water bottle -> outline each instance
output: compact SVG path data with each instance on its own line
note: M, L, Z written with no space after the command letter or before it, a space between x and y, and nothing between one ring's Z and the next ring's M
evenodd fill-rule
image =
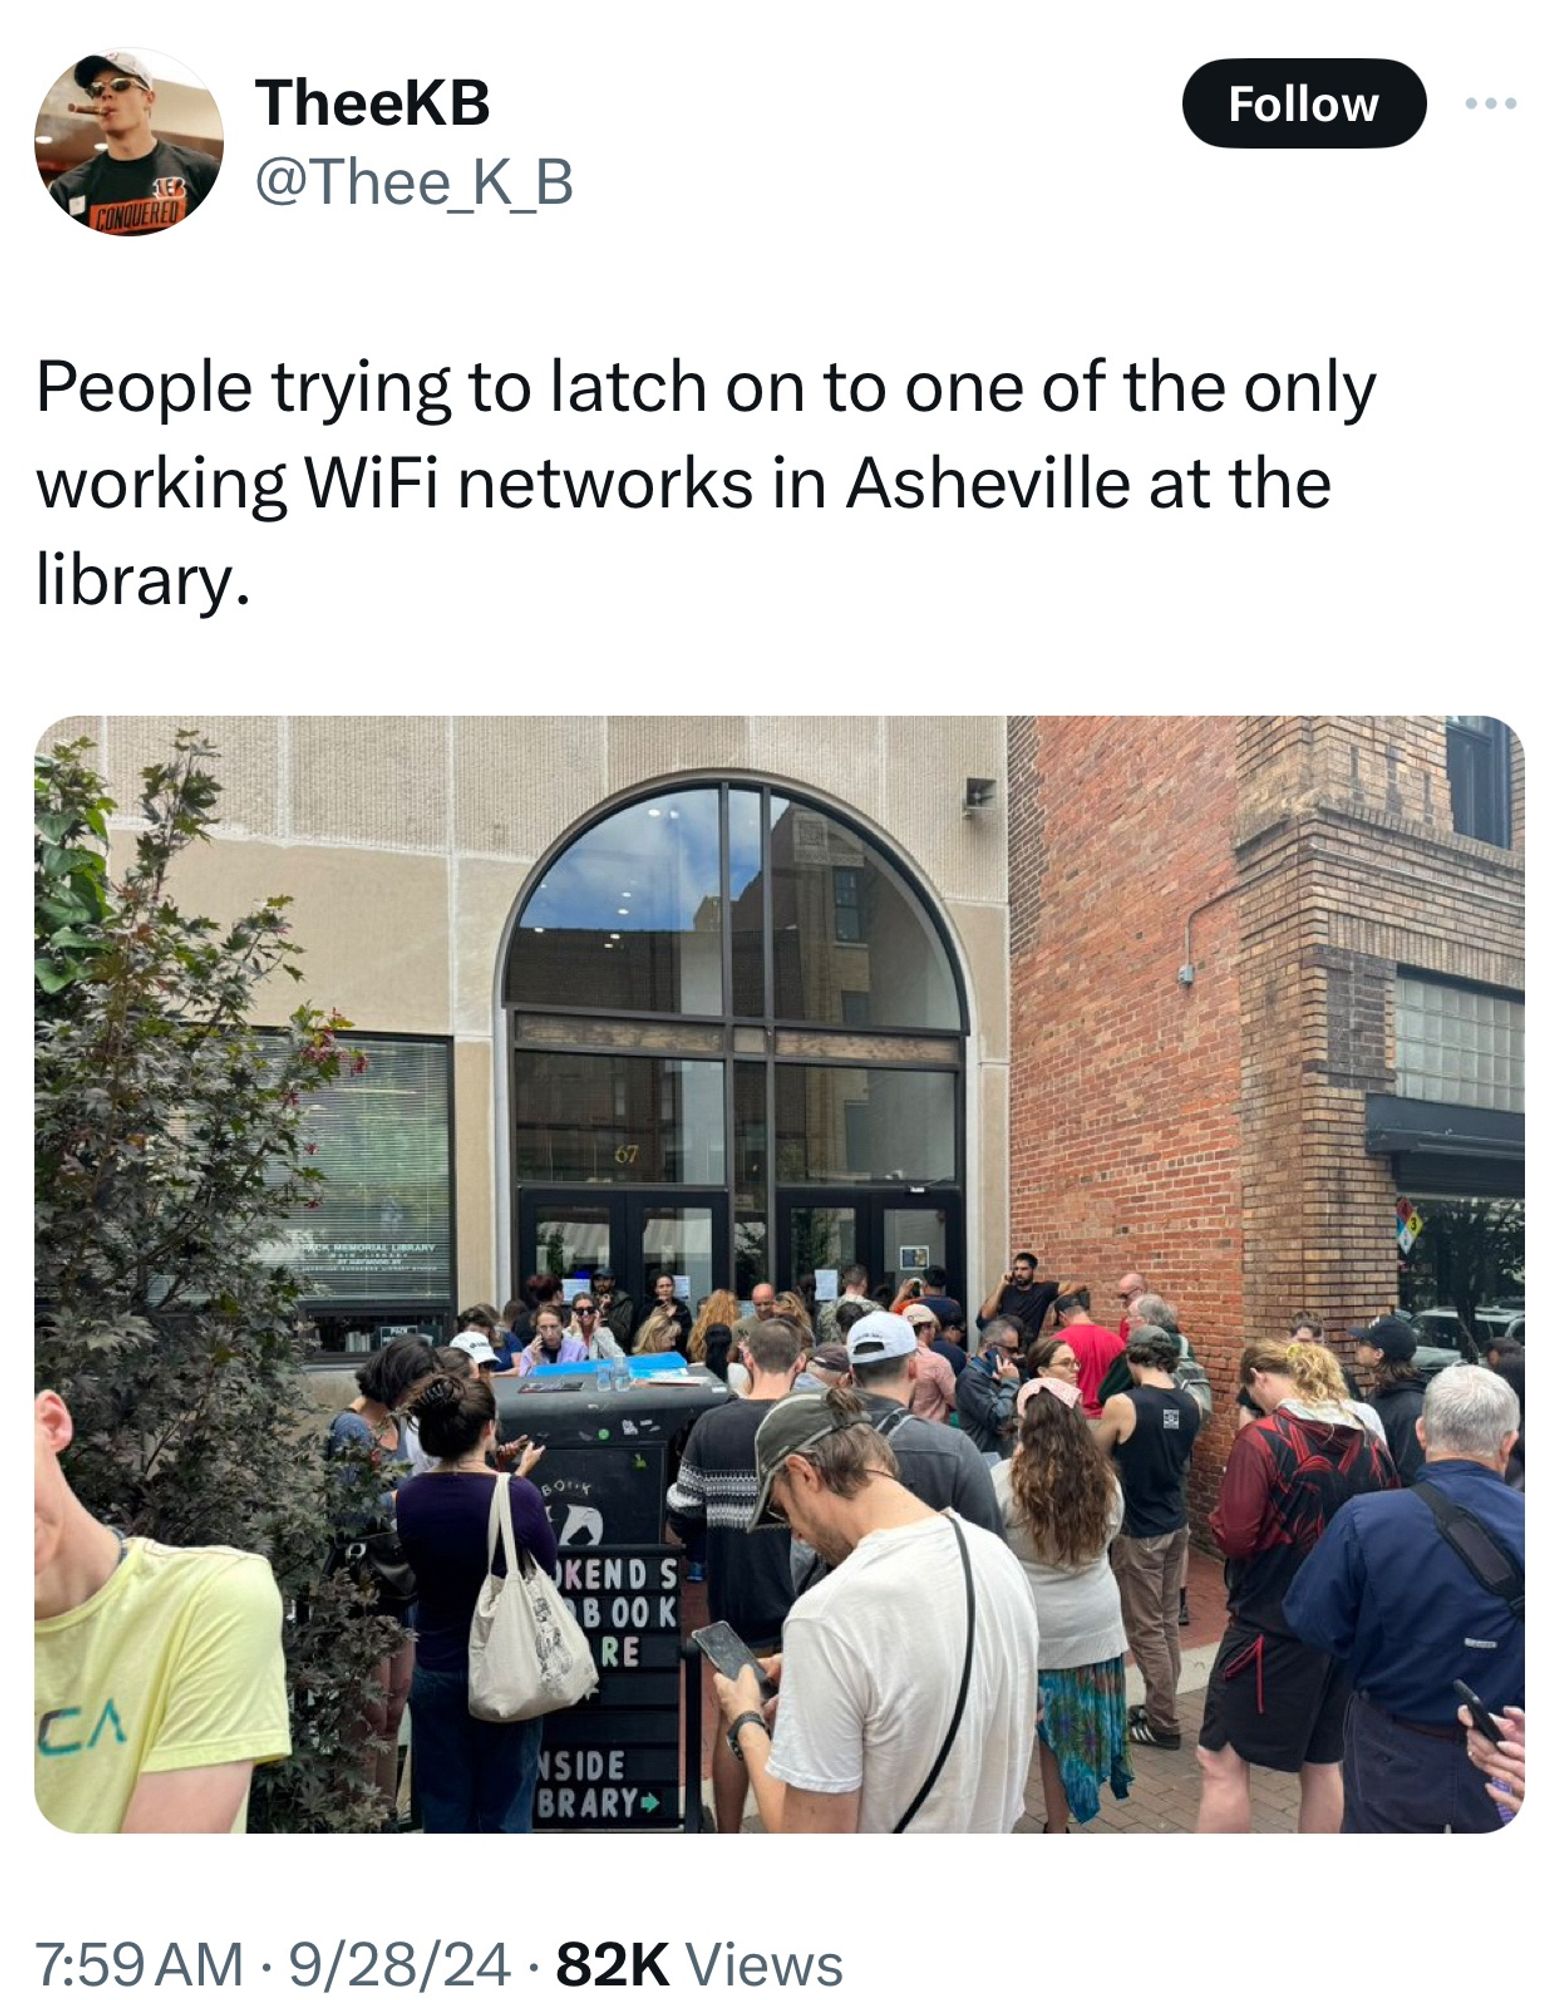
M595 1385L598 1394L610 1391L613 1385L611 1363L608 1357L601 1357L597 1359L595 1370Z
M610 1378L612 1388L616 1390L628 1390L631 1386L631 1371L627 1357L619 1355L613 1358L610 1365Z

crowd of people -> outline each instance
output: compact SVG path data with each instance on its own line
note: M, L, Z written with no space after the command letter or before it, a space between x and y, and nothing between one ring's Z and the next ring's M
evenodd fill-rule
M760 1664L713 1682L722 1717L711 1764L716 1829L739 1832L750 1802L767 1831L1011 1831L1036 1777L1046 1833L1065 1833L1131 1792L1137 1758L1181 1747L1181 1650L1196 1445L1214 1433L1227 1458L1206 1527L1225 1559L1228 1624L1211 1666L1197 1748L1201 1831L1249 1830L1252 1768L1298 1775L1301 1831L1483 1831L1501 1825L1524 1801L1524 1348L1419 1377L1408 1322L1386 1313L1349 1337L1362 1389L1309 1314L1244 1345L1225 1410L1168 1301L1134 1271L1117 1280L1118 1323L1096 1319L1087 1282L1045 1279L1024 1251L983 1298L970 1328L940 1269L878 1288L860 1265L839 1273L833 1297L754 1284L746 1307L728 1290L691 1302L665 1274L636 1302L603 1270L577 1286L539 1275L503 1309L468 1307L445 1348L402 1337L367 1358L326 1439L345 1547L394 1544L376 1611L399 1617L404 1634L379 1663L360 1753L388 1829L399 1825L397 1744L405 1707L425 1831L530 1831L543 1724L482 1722L467 1712L466 1651L473 1610L492 1563L493 1480L504 1480L521 1560L554 1569L558 1543L534 1481L540 1447L499 1441L494 1379L635 1354L677 1354L726 1386L675 1454L666 1515L717 1620L730 1624ZM63 1401L37 1398L36 1483L39 1800L62 1826L215 1830L241 1824L253 1765L289 1754L278 1595L264 1560L229 1550L170 1550L98 1524L75 1500L59 1463L72 1431ZM127 1667L111 1603L136 1608L134 1676ZM1128 1701L1127 1653L1141 1676L1141 1701Z
M1198 1438L1217 1430L1228 1452L1208 1530L1225 1559L1228 1623L1212 1664L1197 1743L1201 1831L1250 1830L1252 1768L1297 1775L1300 1831L1489 1831L1524 1798L1523 1349L1420 1377L1409 1322L1388 1312L1348 1336L1366 1391L1332 1351L1318 1318L1295 1313L1284 1335L1246 1342L1226 1417L1172 1305L1132 1271L1118 1280L1119 1323L1100 1323L1086 1283L1040 1279L1037 1258L1019 1253L979 1305L973 1344L942 1272L877 1293L857 1267L811 1321L804 1300L763 1301L733 1329L744 1398L696 1424L668 1503L672 1528L706 1551L710 1612L742 1635L777 1693L764 1700L756 1672L714 1679L727 1730L715 1749L714 1798L719 1831L739 1829L750 1789L765 1829L1008 1831L1021 1814L1035 1755L1047 1833L1094 1819L1104 1790L1128 1797L1137 1755L1181 1748L1180 1675L1190 1537L1189 1479ZM1471 1671L1499 1742L1476 1727L1462 1697ZM1014 1728L1011 1688L1033 1685L1029 1726ZM1126 1701L1127 1649L1142 1679L1142 1700ZM824 1335L823 1400L810 1394ZM1382 1552L1392 1589L1373 1576L1372 1551ZM955 1521L958 1543L925 1525Z

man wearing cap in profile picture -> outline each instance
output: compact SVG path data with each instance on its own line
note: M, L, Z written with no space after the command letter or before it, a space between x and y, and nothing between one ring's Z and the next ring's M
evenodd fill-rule
M74 82L89 98L88 113L98 122L106 149L54 180L49 191L54 201L72 217L98 233L133 235L153 233L183 221L202 201L215 183L219 164L207 154L158 139L151 125L157 93L150 73L140 58L123 51L87 56L74 65Z

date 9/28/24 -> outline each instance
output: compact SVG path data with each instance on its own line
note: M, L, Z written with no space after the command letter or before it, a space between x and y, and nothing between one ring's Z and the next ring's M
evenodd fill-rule
M515 1972L507 1965L505 1944L434 1940L430 1949L405 1941L383 1942L339 1939L322 1946L310 1941L293 1942L274 1960L259 1960L252 1946L247 1969L243 1944L201 1941L147 1945L129 1941L37 1941L35 1948L45 1955L40 1970L41 1987L72 1987L239 1988L246 1972L283 1980L298 1989L386 1988L423 1993L446 1988L474 1988L483 1981L502 1987Z

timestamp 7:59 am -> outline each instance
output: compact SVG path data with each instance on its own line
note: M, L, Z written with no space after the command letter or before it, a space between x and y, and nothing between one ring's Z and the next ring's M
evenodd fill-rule
M489 1980L501 1987L512 1974L506 1964L504 1943L476 1946L466 1942L435 1940L429 1950L405 1941L338 1940L323 1946L305 1940L290 1945L284 1966L262 1960L258 1973L285 1978L296 1988L387 1988L427 1993L430 1988L474 1988L479 1980ZM38 1941L34 1947L44 1954L40 1983L42 1987L132 1988L143 1984L206 1988L241 1987L244 1973L243 1946L237 1942L224 1945L204 1941L148 1946L129 1941Z

